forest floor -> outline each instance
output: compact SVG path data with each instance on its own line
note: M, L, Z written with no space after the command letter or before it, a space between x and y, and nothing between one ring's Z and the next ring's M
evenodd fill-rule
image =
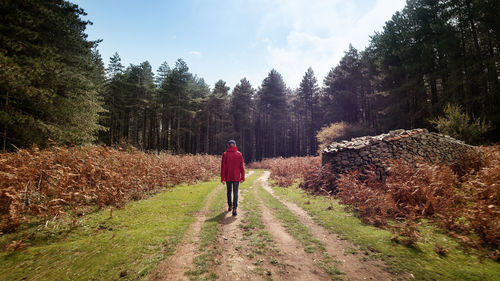
M64 229L49 225L42 230L29 228L16 234L0 235L0 245L20 237L30 236L30 246L13 252L0 251L0 280L413 280L500 280L500 263L477 257L473 252L465 252L446 235L426 229L420 230L425 241L413 248L394 244L389 231L363 224L350 212L329 197L309 195L295 186L287 188L276 187L269 183L269 171L253 170L248 173L246 181L240 185L240 197L237 217L227 211L225 187L218 180L192 185L181 185L147 199L127 204L124 208L110 212L105 210L84 217L76 228ZM450 249L448 256L439 256L433 249L436 240Z

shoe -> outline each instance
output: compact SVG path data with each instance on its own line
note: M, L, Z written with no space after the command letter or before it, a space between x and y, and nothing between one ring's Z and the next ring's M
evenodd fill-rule
M229 206L228 208L228 212L230 212L232 210L232 206Z
M232 211L232 215L235 216L237 215L237 212L235 207Z

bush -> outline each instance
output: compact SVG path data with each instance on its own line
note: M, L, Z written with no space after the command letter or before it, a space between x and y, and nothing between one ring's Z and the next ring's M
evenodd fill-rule
M177 156L166 154L156 155L148 154L134 150L122 151L106 147L88 146L90 147L53 147L42 151L35 147L31 149L22 149L15 153L0 153L0 232L15 231L20 224L33 218L46 219L57 216L79 213L86 208L92 206L102 207L107 206L122 207L127 201L140 199L149 193L154 192L161 188L187 182L187 183L210 179L217 175L220 170L220 158L216 156L202 155L185 155Z
M257 169L271 169L271 177L279 186L286 187L290 186L297 180L303 180L307 176L311 174L316 174L317 170L321 167L321 158L318 156L309 156L305 157L277 158L265 159L259 162L252 163L247 167Z
M442 134L448 135L454 138L465 141L466 143L473 144L477 144L483 141L485 133L492 128L491 123L483 119L470 116L464 111L460 105L452 104L447 104L443 110L444 115L430 121L438 130Z
M366 127L360 124L349 123L342 121L337 123L333 123L328 126L323 127L317 134L316 137L319 143L319 152L320 152L333 142L337 141L346 140L353 138L372 134L373 130Z
M456 165L434 164L423 162L412 164L399 160L392 160L389 176L383 180L379 180L374 169L367 168L362 172L356 171L346 174L335 174L329 164L321 166L319 158L313 161L297 157L286 159L268 159L257 164L262 168L271 169L271 178L275 178L278 185L287 186L297 179L301 179L300 187L310 192L318 194L330 194L354 210L363 222L390 229L405 237L394 236L393 241L407 245L413 245L418 239L415 224L420 219L425 218L434 222L442 228L447 230L450 235L462 241L467 245L487 249L498 249L500 241L500 145L482 147L484 162L481 166L477 165L478 159L469 158L466 164L457 169ZM498 259L500 255L494 251L489 254L494 259Z
M455 171L453 166L423 162L413 165L400 160L394 160L391 164L389 176L383 181L378 180L374 169L368 169L363 172L356 171L346 174L337 175L325 165L314 175L307 176L300 186L306 190L318 193L330 193L344 204L354 209L362 221L378 226L391 228L400 234L407 237L407 241L399 241L409 244L414 243L417 237L412 229L416 220L423 218L429 219L448 231L450 235L455 237L470 246L476 247L483 246L496 248L500 247L500 145L480 147L484 154L484 165L479 168L475 165L470 165L468 173L463 174L465 168ZM403 223L390 226L389 220L395 220Z

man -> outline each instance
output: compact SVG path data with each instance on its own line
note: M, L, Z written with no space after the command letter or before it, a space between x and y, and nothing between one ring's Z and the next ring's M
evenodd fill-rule
M222 184L227 183L227 192L228 212L232 210L232 215L235 216L237 215L238 187L240 182L244 182L245 178L245 174L243 157L236 147L236 143L233 139L228 142L228 147L226 151L223 155L221 163L221 180ZM231 191L233 194L233 198L231 198Z

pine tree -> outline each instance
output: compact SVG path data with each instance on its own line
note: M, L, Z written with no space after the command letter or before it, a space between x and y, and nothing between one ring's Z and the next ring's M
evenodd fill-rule
M229 115L229 97L228 95L230 88L226 86L226 82L222 80L218 80L215 84L212 92L208 100L208 105L207 110L210 110L209 117L211 130L210 135L210 143L209 152L218 154L221 153L225 150L227 140L233 136L233 132Z
M231 98L230 111L232 118L232 122L234 130L237 134L236 140L247 162L252 160L252 150L254 141L252 131L252 118L254 109L253 102L253 96L255 92L250 83L245 77L234 87Z
M165 82L165 89L167 97L171 101L166 109L171 112L171 117L167 126L168 133L168 148L173 149L178 153L182 152L182 141L183 130L182 126L183 122L188 121L189 116L187 108L189 103L189 100L187 96L187 88L189 80L192 76L186 63L181 59L176 60L175 69L172 69Z
M108 66L106 70L107 78L103 95L104 101L104 107L107 112L103 114L102 125L109 129L105 132L101 132L100 136L100 140L105 143L111 145L123 139L124 113L124 91L123 78L124 68L121 62L120 56L115 52L113 56L110 59Z
M360 57L358 51L350 45L349 49L341 60L338 66L330 70L324 80L324 84L322 96L322 106L325 113L324 119L326 124L342 121L357 123L360 119L359 97L362 91L361 84L361 74Z
M320 128L318 112L319 111L318 104L319 89L317 83L313 70L309 67L301 82L297 92L298 106L297 105L298 112L302 117L302 122L300 122L300 127L305 131L305 135L299 134L300 139L304 138L305 142L305 151L301 151L301 155L307 154L312 155L317 151L317 143L315 139L316 132Z
M35 143L43 146L49 138L58 143L90 143L96 139L96 133L104 128L98 124L100 114L103 110L100 97L102 78L102 63L99 56L91 51L99 43L95 41L87 41L84 31L89 22L82 21L80 17L86 15L84 11L76 5L62 0L46 1L19 1L5 0L0 5L1 18L0 23L0 96L0 126L2 130L2 145L4 150L15 146L25 147Z
M274 157L286 155L287 149L286 145L287 141L286 135L288 107L287 98L287 90L281 75L276 70L272 69L264 80L257 94L257 101L258 115L255 127L257 143L256 144L256 156L257 160L267 157Z

